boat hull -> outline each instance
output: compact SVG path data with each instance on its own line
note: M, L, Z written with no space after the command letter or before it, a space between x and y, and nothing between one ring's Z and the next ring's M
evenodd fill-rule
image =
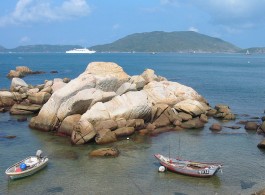
M216 174L221 167L222 166L221 164L213 163L204 163L188 161L184 160L176 159L169 158L159 154L156 154L155 157L159 160L160 164L164 166L167 169L171 171L179 174L186 175L194 177L200 177L205 178L210 177Z
M12 179L17 179L29 176L34 174L42 169L47 166L48 162L48 158L46 157L45 157L39 162L32 167L20 172L16 172L16 168L18 168L21 163L23 163L30 158L32 158L33 157L29 157L13 165L6 170L6 172L5 172L8 177Z

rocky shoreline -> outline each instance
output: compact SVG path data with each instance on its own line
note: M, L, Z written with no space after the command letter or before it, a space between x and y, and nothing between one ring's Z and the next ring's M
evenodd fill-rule
M21 115L34 115L29 124L31 128L43 131L52 131L56 132L60 135L70 136L72 144L84 144L91 141L100 144L104 144L117 141L123 137L127 137L137 132L144 135L155 135L163 132L184 129L199 129L204 127L210 117L216 118L216 123L211 125L210 130L217 132L221 131L223 127L217 122L220 120L235 120L236 116L231 111L228 105L217 105L211 108L207 100L190 87L181 84L176 82L168 81L166 78L156 75L154 71L150 69L145 70L141 75L129 76L119 65L109 62L92 62L87 67L85 71L76 78L72 80L66 78L62 79L55 79L36 86L28 85L22 78L13 77L9 91L0 91L0 111L8 110L10 114ZM253 130L261 133L265 132L265 122L260 123L251 121L242 121L246 130ZM241 127L234 125L225 128L237 129ZM264 148L265 140L258 145L258 147ZM23 70L28 70L24 66Z

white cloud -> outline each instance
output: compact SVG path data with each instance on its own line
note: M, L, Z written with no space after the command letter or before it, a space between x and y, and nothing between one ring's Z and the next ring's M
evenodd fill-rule
M90 8L86 1L87 0L65 0L60 6L55 6L52 1L46 0L19 0L13 12L7 15L0 17L0 26L3 26L11 24L22 24L31 22L48 21L52 21L68 19L76 17L80 17L88 15L90 12Z
M30 41L30 38L27 36L25 36L20 39L20 43L25 43Z
M198 29L194 27L191 27L187 30L197 32L200 31Z
M112 27L113 30L116 30L120 28L120 25L118 24L114 24Z
M180 6L187 5L191 7L196 7L196 9L200 10L206 13L210 16L212 23L216 25L221 25L238 29L242 29L251 28L258 25L264 23L265 19L264 11L265 5L265 0L207 0L187 0L185 1L181 0L177 0ZM164 1L170 1L166 0Z

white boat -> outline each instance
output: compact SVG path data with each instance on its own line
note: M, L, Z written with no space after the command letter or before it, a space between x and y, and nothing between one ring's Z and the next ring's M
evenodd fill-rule
M217 173L220 168L221 170L222 164L220 163L198 162L185 160L169 158L170 157L166 157L160 154L155 154L155 156L159 161L161 165L165 167L166 168L159 168L159 170L163 170L167 169L173 172L174 172L185 175L196 177L210 177Z
M86 48L78 48L80 49L75 49L66 51L66 53L82 54L92 54L97 52L94 50L90 50Z
M42 151L40 150L38 150L36 154L36 156L30 156L18 162L11 166L5 171L6 175L12 179L16 179L25 177L31 175L44 168L48 163L48 158L46 157L42 157Z

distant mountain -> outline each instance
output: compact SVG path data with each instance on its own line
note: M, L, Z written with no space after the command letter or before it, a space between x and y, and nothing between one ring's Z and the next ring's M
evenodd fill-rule
M239 53L245 53L245 55L248 51L249 54L264 54L265 52L265 47L252 47L254 48L243 49L238 52Z
M50 52L64 52L71 49L78 48L82 48L82 46L78 45L48 45L44 44L42 45L32 45L20 46L13 49L10 49L7 51L12 52L39 52L43 53Z
M0 45L0 52L6 52L7 50L7 49Z
M137 33L124 37L110 44L97 45L90 48L99 52L160 52L214 52L212 53L221 52L236 52L241 49L230 43L224 41L220 39L201 34L196 32L190 31L168 32L157 31L153 32Z

